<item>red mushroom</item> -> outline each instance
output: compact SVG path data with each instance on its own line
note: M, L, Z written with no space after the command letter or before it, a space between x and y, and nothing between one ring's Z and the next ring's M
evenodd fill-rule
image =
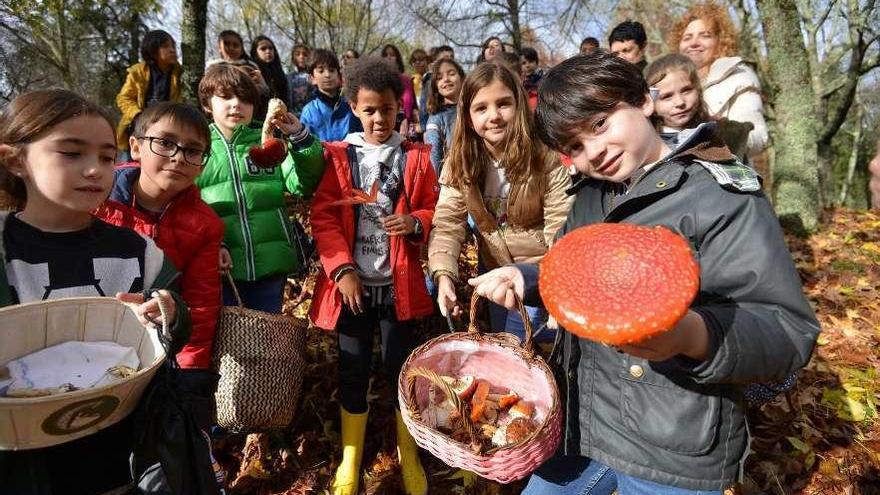
M281 99L273 98L268 103L267 115L264 121L262 132L261 146L252 146L249 150L249 155L253 163L260 168L271 168L284 161L287 155L286 145L282 140L272 137L272 130L271 119L282 116L288 111Z
M635 343L670 329L685 315L698 290L699 282L699 268L693 257L689 244L679 235L664 227L647 227L628 224L600 223L579 228L560 239L542 260L539 281L540 294L549 312L563 327L581 337L612 345Z

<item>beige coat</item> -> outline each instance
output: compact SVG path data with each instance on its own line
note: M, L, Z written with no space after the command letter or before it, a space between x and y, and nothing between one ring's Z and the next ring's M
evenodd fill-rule
M769 138L767 126L764 118L760 84L756 74L740 57L727 57L714 60L706 77L702 82L704 100L710 114L717 118L724 118L739 122L750 122L754 126L749 134L746 147L747 154L751 156L761 152L767 147Z
M551 154L552 160L543 177L530 177L526 182L511 184L507 207L508 223L504 229L498 229L496 220L487 210L479 188L467 187L462 190L448 185L446 180L441 180L442 186L433 219L428 251L428 264L431 275L435 278L441 271L458 280L458 261L462 245L467 237L467 217L469 212L474 218L478 229L479 255L485 267L491 269L511 263L538 263L552 243L557 232L564 223L573 199L564 192L570 184L570 178L565 168L559 164L558 155Z

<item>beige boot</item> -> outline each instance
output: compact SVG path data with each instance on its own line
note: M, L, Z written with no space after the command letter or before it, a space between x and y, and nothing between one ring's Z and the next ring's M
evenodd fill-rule
M356 414L350 413L341 407L341 437L343 449L342 459L337 469L332 488L332 495L357 495L360 478L360 468L363 451L365 431L368 413Z
M404 489L407 495L423 495L427 494L428 488L426 476L418 455L418 447L404 424L400 411L396 411L396 425L398 449L398 457L403 481Z

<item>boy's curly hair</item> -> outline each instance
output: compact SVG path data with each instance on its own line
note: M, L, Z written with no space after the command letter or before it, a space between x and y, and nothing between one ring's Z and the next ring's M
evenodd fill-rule
M709 0L707 2L694 5L690 7L670 31L667 40L669 50L674 53L679 52L679 45L683 34L688 25L695 20L701 20L708 24L718 39L717 51L718 57L728 57L737 55L739 51L739 34L724 6Z
M381 94L390 89L398 100L402 97L403 87L400 74L387 61L374 57L357 59L352 67L347 67L345 72L346 80L345 97L349 102L356 103L358 92L362 89L371 90Z

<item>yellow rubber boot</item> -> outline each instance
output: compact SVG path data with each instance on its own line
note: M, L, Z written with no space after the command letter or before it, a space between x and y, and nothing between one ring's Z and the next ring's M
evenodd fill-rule
M350 413L341 407L341 437L343 449L342 459L337 469L332 488L332 495L357 495L360 476L360 468L363 451L365 432L367 421L368 413L356 414Z
M399 462L403 479L404 489L407 495L423 495L427 494L428 488L426 476L418 455L418 448L412 436L411 436L404 423L400 412L396 410L396 424Z

